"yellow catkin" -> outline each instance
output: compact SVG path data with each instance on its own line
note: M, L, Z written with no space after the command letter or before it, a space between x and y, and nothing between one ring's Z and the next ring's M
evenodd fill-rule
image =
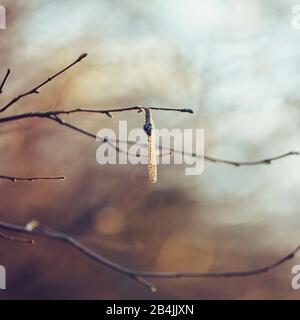
M154 184L155 183L157 182L157 166L155 154L155 143L153 143L153 136L151 135L152 136L148 136L148 168L149 178L150 182Z
M151 116L150 117L150 121L152 126L152 130L151 135L147 137L148 155L148 167L149 181L154 184L155 183L157 182L157 171L156 152L155 139L154 132L155 128L154 126L154 122Z

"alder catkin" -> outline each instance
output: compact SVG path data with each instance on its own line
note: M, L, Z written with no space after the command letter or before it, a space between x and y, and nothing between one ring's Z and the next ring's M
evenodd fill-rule
M154 132L155 126L151 114L150 109L145 109L145 120L144 131L146 132L147 136L148 165L148 169L149 181L153 184L157 182L157 173L156 152L155 139Z

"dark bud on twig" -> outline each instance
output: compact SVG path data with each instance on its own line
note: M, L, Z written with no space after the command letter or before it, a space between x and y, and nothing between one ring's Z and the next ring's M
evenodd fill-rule
M191 109L186 108L181 110L183 112L194 114L193 113L195 112Z
M78 61L80 61L88 56L88 53L84 53L79 56Z

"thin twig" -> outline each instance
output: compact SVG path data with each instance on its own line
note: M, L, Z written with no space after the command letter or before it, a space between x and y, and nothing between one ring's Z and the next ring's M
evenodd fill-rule
M209 156L204 156L204 159L211 162L216 163L220 163L232 165L237 167L242 166L251 166L263 164L269 165L274 161L282 159L287 157L294 156L299 156L300 152L298 151L290 151L283 154L268 158L260 160L250 161L236 161L226 160ZM195 154L193 154L193 157L195 157Z
M49 111L51 112L56 114L57 115L66 114L79 113L77 112L86 113L96 113L105 114L107 115L112 113L116 113L128 111L137 111L141 112L141 111L146 108L142 106L132 106L128 107L118 108L104 109L104 110L84 108L77 108L69 110L53 111ZM195 112L191 109L187 108L175 108L163 107L159 107L149 106L151 107L147 107L147 109L163 111L171 111L185 113L193 113Z
M300 251L300 245L299 245L289 253L276 261L261 267L255 269L251 269L243 271L213 272L161 272L139 271L124 267L106 258L87 247L69 235L45 228L37 228L30 231L26 227L20 225L10 224L4 222L0 222L0 228L8 231L31 235L58 241L66 243L90 259L113 270L129 277L136 281L140 284L145 286L153 292L156 290L155 286L144 278L159 279L197 278L229 278L250 277L265 273L275 269L284 264L288 261L294 258L296 254Z
M48 177L22 177L12 176L0 175L0 179L8 180L12 182L23 181L31 182L41 180L64 180L65 178L64 176Z
M78 63L87 56L87 53L83 53L85 54L82 54L72 63L63 69L47 79L40 84L36 86L30 90L15 97L9 102L0 109L0 113L3 112L9 108L21 99L29 95L33 94L37 94L39 93L39 89L44 86L49 82L50 82L57 77Z
M36 242L32 239L29 239L16 237L5 234L4 234L0 232L0 238L4 240L15 242L22 243L33 244Z
M6 83L11 72L11 71L12 70L8 69L4 78L1 84L0 85L0 94L2 94L5 83Z

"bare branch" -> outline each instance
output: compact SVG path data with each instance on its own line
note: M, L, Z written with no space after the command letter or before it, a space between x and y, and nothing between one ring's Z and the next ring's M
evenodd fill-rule
M278 260L267 265L254 269L242 271L214 272L160 272L138 271L124 267L112 261L93 251L69 235L45 228L38 228L30 230L24 226L0 222L0 228L9 231L50 239L66 243L88 258L117 272L125 275L136 281L140 284L145 286L153 292L157 291L156 290L155 286L146 280L146 278L153 279L167 279L190 278L229 278L250 277L265 273L275 269L284 264L295 257L295 256L300 250L300 245L299 245L289 253Z
M8 69L4 78L0 85L0 94L2 94L5 83L6 83L9 76L11 72L11 71L12 70Z
M9 108L21 99L29 95L34 94L38 94L39 92L38 90L49 82L50 82L57 77L78 63L87 56L87 53L83 53L85 54L80 55L75 61L63 69L47 79L40 84L28 91L24 93L19 95L14 98L0 109L0 113L3 112Z
M117 112L140 110L145 107L138 106L134 106L136 107L131 107L115 109L100 110L86 109L79 108L71 110L67 110L23 113L5 117L0 117L0 123L4 123L14 121L31 118L44 118L49 119L58 123L87 136L96 139L97 135L93 133L74 125L57 116L65 114L82 113L90 113L109 114ZM265 159L250 161L239 161L222 159L207 155L198 155L194 153L184 153L184 155L201 159L214 163L221 163L236 166L236 167L243 166L265 165L269 165L274 161L278 160L292 156L300 156L300 151L290 151L273 157L269 157ZM159 110L163 111L168 111L187 112L189 113L194 112L190 109L161 108ZM111 141L105 140L104 142L110 143L119 152L125 152L116 146L116 143L121 142L120 140ZM162 150L169 152L173 154L182 154L182 151L171 149L162 148ZM131 141L126 142L131 145L136 142ZM158 110L155 106L148 109ZM146 148L147 146L142 144L138 144Z
M101 109L95 109L79 108L68 110L61 110L38 112L32 112L17 114L0 118L0 123L8 122L13 121L19 120L27 118L45 118L53 116L66 115L77 113L93 113L109 115L113 113L118 113L128 111L139 111L145 107L137 106L129 107L110 109L103 110ZM185 113L193 113L193 110L191 109L162 108L158 109L157 107L150 107L147 109L166 111L171 111Z
M65 178L64 176L48 177L22 177L12 176L0 175L0 179L8 180L12 182L23 181L31 182L41 180L64 180Z
M103 110L95 109L90 109L78 108L69 110L53 111L47 111L53 113L57 115L67 114L78 113L96 113L105 114L107 115L112 113L116 113L128 111L135 111L142 112L145 107L143 106L130 106L132 107L115 108ZM187 108L178 108L158 107L151 106L146 108L148 109L162 111L171 111L185 113L193 113L195 112L191 109Z
M274 161L293 156L299 156L300 152L298 151L290 151L286 153L265 159L260 160L248 161L233 161L224 159L216 158L211 156L205 155L198 155L194 153L188 153L173 149L169 149L162 147L161 149L167 152L163 155L167 155L182 154L185 156L201 159L203 159L209 162L215 163L231 165L236 167L245 166L267 165L269 165ZM145 147L147 145L138 143L138 145ZM131 144L135 142L129 141L127 143ZM121 148L118 152L122 152ZM159 148L159 145L156 145L157 148ZM110 140L110 142L116 142L111 140ZM118 140L115 141L118 142ZM115 144L110 144L113 145Z
M216 158L209 156L204 156L203 158L208 161L215 163L220 163L232 165L237 167L242 166L247 166L264 165L268 165L272 163L274 161L282 159L287 157L294 156L299 156L300 152L298 151L290 151L288 152L283 154L268 158L260 160L250 161L235 161L227 160ZM194 153L192 157L195 157Z

